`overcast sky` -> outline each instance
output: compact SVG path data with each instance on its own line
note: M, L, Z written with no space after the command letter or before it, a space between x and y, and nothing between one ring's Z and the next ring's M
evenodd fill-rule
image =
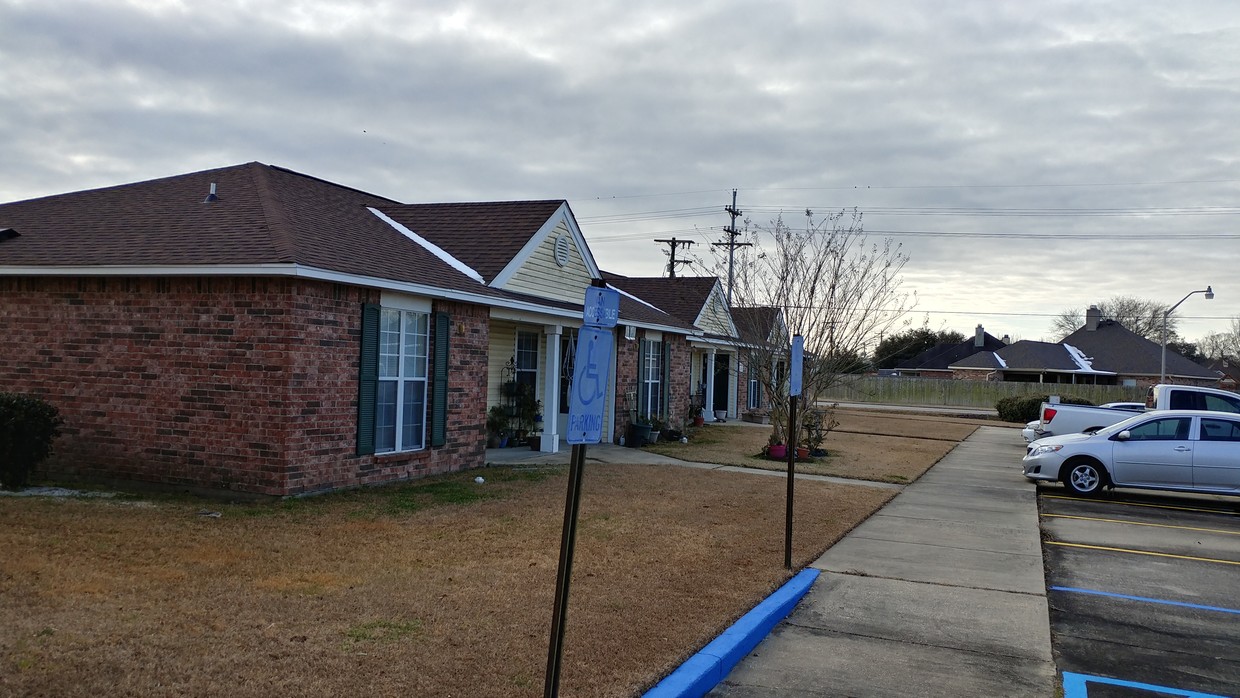
M723 210L738 189L738 207L757 223L783 212L800 222L805 211L858 207L873 238L891 235L910 253L903 286L919 296L912 322L969 334L979 322L996 336L1050 340L1051 315L1120 294L1171 303L1211 283L1215 301L1196 294L1179 308L1181 333L1192 340L1240 315L1240 169L1240 2L1175 2L961 2L643 2L393 2L0 0L0 201L11 201L260 160L407 202L567 198L603 268L630 275L659 276L667 259L652 238L688 237L700 257L729 221Z

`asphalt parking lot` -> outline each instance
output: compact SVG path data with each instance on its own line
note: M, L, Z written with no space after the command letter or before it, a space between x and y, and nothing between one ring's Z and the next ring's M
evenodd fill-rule
M1240 499L1115 490L1098 499L1072 498L1059 484L1038 487L1053 648L1057 664L1064 676L1064 698L1139 696L1240 696Z

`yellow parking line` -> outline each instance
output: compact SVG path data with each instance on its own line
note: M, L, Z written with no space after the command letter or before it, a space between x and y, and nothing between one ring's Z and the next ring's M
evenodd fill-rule
M1130 549L1072 543L1053 541L1046 541L1047 544L1068 547L1127 553L1168 558L1210 562L1233 565L1240 565L1240 561L1224 560L1211 558L1197 557Z
M1131 506L1166 509L1203 512L1235 515L1236 512L1224 509L1217 509L1163 505L1109 500L1090 500L1077 497L1054 495L1043 495L1043 498L1082 502L1091 502Z
M1043 514L1044 517L1051 518L1061 518L1077 520L1094 521L1124 524L1129 525L1145 526L1194 531L1217 533L1231 535L1240 535L1240 531L1233 531L1196 527L1182 526L1142 522L1137 522L1094 517L1077 516L1057 514Z

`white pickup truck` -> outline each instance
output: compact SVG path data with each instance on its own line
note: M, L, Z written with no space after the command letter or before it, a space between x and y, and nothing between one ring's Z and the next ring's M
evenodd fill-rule
M1041 404L1040 419L1028 424L1024 433L1027 440L1034 440L1054 435L1093 431L1117 423L1134 415L1139 406L1132 403L1113 403L1098 407L1047 402ZM1224 390L1201 387L1161 384L1150 387L1147 392L1144 410L1205 410L1240 413L1240 395Z

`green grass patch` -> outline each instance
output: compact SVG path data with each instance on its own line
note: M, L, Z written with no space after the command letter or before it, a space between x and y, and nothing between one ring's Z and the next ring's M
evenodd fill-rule
M354 645L366 642L385 643L416 636L422 632L422 623L418 620L408 622L374 621L352 626L345 633L346 641Z

